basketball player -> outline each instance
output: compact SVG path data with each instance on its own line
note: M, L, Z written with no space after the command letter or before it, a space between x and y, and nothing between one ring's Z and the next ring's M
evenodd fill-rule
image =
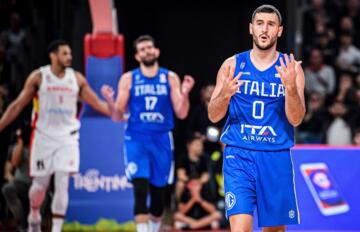
M118 85L118 95L115 104L115 108L120 115L128 111L130 115L128 119L125 137L124 149L126 164L126 175L133 182L135 203L134 210L137 231L143 232L152 231L159 231L161 218L164 206L164 193L165 187L173 177L173 144L171 131L174 125L173 118L173 112L178 118L183 119L187 116L189 108L189 94L195 82L191 76L185 76L182 84L177 74L159 66L158 61L160 50L155 47L154 39L150 36L144 35L135 40L134 45L136 51L135 56L136 60L140 63L140 67L124 74L121 78ZM103 95L110 105L114 104L111 97L112 91L110 91L108 96L107 91L110 87L105 85L102 90ZM150 208L147 207L147 197L149 191L150 193Z
M60 232L61 230L68 204L68 186L70 173L78 172L79 166L79 133L80 123L77 117L77 102L79 97L95 109L104 114L111 115L110 107L104 102L99 99L90 87L82 74L70 68L72 61L71 47L64 41L57 40L52 42L49 46L49 53L51 64L37 69L31 73L27 79L24 87L20 94L9 106L0 121L0 131L14 120L33 97L34 99L33 124L33 130L30 155L30 175L34 178L29 193L31 210L28 217L29 225L29 231L41 231L41 222L40 207L44 199L49 183L51 175L55 174L54 181L55 191L51 208L53 216L52 223L52 232Z
M295 193L294 178L290 149L294 144L294 127L299 125L303 119L305 113L304 92L304 74L299 62L295 61L293 55L282 54L276 50L277 40L281 35L283 31L281 15L277 9L270 5L262 5L254 11L249 29L253 39L253 45L252 49L228 58L222 65L218 73L216 86L208 107L208 115L211 122L216 122L223 118L229 110L229 114L220 140L227 145L224 152L224 170L226 213L231 225L231 231L252 231L253 211L257 208L259 226L264 227L262 231L285 231L285 224L299 224L299 216Z

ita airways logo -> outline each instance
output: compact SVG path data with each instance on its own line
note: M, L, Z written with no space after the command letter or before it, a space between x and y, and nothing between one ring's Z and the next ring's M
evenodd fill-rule
M246 142L257 142L264 143L262 142L270 143L274 143L276 140L277 134L272 126L268 125L257 125L241 124L240 131L243 135L242 139Z
M231 192L227 192L225 197L225 201L227 210L228 210L232 209L236 202L236 198L234 194Z

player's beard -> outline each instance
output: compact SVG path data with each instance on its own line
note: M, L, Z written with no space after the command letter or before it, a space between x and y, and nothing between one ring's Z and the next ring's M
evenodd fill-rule
M73 62L69 61L71 62L64 62L58 61L59 68L60 66L61 68L61 69L65 70L67 68L71 67L71 63Z
M270 43L268 44L269 45L261 46L258 40L258 37L254 36L253 35L253 40L257 48L264 51L268 50L274 46L275 46L277 39L277 37L274 37L270 39Z
M146 67L150 67L155 65L156 64L158 59L155 57L152 58L154 59L147 60L143 59L142 62Z

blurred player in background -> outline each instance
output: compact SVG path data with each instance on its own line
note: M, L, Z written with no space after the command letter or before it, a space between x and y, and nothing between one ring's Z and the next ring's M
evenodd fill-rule
M303 119L305 113L304 90L304 74L299 62L295 61L293 55L282 54L276 50L277 40L281 35L283 31L281 15L277 9L270 5L262 5L254 11L249 29L253 39L253 48L245 52L232 56L225 61L218 72L216 86L208 107L209 117L212 122L216 122L222 119L229 110L229 114L221 138L222 142L226 144L224 155L224 170L226 214L229 219L232 231L252 231L253 209L257 208L259 226L264 227L262 231L285 231L285 224L299 224L299 216L295 193L294 178L290 149L294 144L294 126L298 126Z
M189 94L195 82L191 76L185 76L182 84L177 74L159 66L158 61L160 50L156 48L154 39L148 35L144 35L135 40L134 44L135 50L135 59L140 63L140 67L122 75L118 85L118 94L115 104L112 98L112 89L108 86L103 86L102 92L109 105L114 105L119 117L128 111L130 115L127 124L124 147L125 151L126 174L133 184L135 202L134 211L137 230L142 232L153 231L159 231L161 219L164 207L164 194L166 185L172 181L173 177L173 143L171 131L174 125L173 118L173 112L180 119L186 118L189 110ZM147 206L147 200L148 192L150 192L150 207Z
M41 231L41 222L40 207L43 202L49 183L52 174L55 174L54 182L55 190L51 208L53 216L52 223L52 232L60 232L61 230L68 205L68 192L69 174L78 172L79 168L79 134L80 122L77 117L77 103L79 97L95 109L100 112L106 115L112 115L110 108L105 102L101 101L90 87L82 74L74 70L70 67L72 63L72 56L71 49L68 43L60 40L55 40L49 46L48 51L51 63L33 71L27 79L25 85L20 94L8 107L0 120L0 132L17 117L24 107L34 98L34 103L33 120L32 125L33 129L30 153L30 174L33 178L32 184L29 191L30 205L31 209L28 218L30 232L34 232Z

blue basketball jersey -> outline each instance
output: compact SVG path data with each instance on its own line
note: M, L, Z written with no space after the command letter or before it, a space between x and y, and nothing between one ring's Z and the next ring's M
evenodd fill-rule
M280 77L275 68L275 65L280 65L280 58L284 55L280 53L278 59L274 65L263 71L258 70L252 63L250 57L250 50L236 55L236 67L234 77L240 72L244 72L240 78L244 83L239 89L236 94L231 97L229 107L228 117L221 136L221 141L228 145L253 150L270 151L288 149L294 145L294 127L289 123L285 113L285 89L281 82Z
M130 113L127 126L127 131L147 132L156 131L160 132L163 131L169 131L173 129L173 110L170 95L170 87L168 81L168 70L160 67L156 76L150 78L143 75L139 68L132 71L132 83L128 108Z

